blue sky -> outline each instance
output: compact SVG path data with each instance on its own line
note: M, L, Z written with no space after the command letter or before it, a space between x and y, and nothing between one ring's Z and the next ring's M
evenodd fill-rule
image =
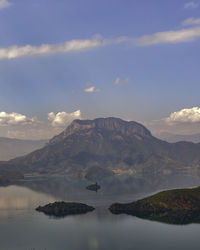
M0 135L23 138L37 138L50 137L63 129L75 118L92 119L98 117L116 116L128 120L141 121L154 132L168 131L172 132L191 133L200 132L200 105L199 101L200 85L200 1L174 0L111 0L107 1L87 0L0 0ZM44 131L48 126L48 132Z

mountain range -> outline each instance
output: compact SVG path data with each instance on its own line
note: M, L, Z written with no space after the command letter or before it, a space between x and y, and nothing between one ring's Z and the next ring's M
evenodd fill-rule
M199 133L195 134L190 134L186 135L180 134L174 134L166 132L162 132L162 133L155 134L155 136L159 138L168 142L173 143L181 141L186 141L196 143L200 143L200 135Z
M100 177L126 174L130 175L161 174L165 175L176 174L199 175L200 165L200 144L195 144L191 142L185 142L169 143L152 136L151 132L141 124L131 121L125 121L118 118L109 117L111 118L99 118L92 120L75 120L60 134L52 138L44 147L24 156L13 159L9 161L0 163L0 170L12 171L14 170L24 174L70 174L74 176L83 177L94 180Z

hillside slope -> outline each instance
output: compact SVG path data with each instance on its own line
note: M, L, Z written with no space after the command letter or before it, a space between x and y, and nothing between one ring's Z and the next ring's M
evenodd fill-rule
M51 139L47 145L41 149L35 151L23 157L17 158L3 164L8 170L14 167L24 173L68 173L78 175L85 175L93 167L99 167L103 170L110 171L117 173L160 174L178 173L195 174L199 175L200 163L200 144L195 144L187 142L182 142L171 144L153 137L150 132L142 125L138 123L124 121L118 118L100 118L93 120L75 120L69 125L65 131Z
M179 189L164 191L158 193L149 197L139 200L135 202L124 204L116 203L111 205L109 209L112 213L116 214L125 213L143 218L147 218L148 219L161 221L174 224L186 224L194 222L200 222L200 186L195 188Z

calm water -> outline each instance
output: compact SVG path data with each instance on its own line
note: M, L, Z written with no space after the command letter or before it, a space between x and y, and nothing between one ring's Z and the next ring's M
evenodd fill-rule
M114 201L130 201L139 197L131 195L107 195L102 191L98 193L94 193L86 190L79 186L73 185L69 189L67 184L56 186L56 184L51 182L45 185L41 184L43 182L33 182L29 181L21 186L0 187L0 250L27 250L31 249L40 250L80 250L92 249L111 250L126 250L130 249L147 250L153 249L164 250L180 250L199 250L200 240L199 234L200 232L200 224L192 224L184 226L171 225L139 219L135 217L124 215L112 215L107 209L108 205ZM37 212L34 210L36 206L45 204L59 199L82 201L90 205L94 205L98 208L93 212L84 215L76 216L70 216L60 219L56 219Z

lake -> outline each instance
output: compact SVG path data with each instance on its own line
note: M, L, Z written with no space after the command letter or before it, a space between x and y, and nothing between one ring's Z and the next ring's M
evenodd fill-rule
M126 215L112 215L107 208L112 202L119 201L132 201L140 197L144 196L144 194L106 194L103 189L96 193L85 189L85 183L78 184L74 182L70 184L67 180L60 181L60 179L47 181L30 179L18 185L5 187L0 187L0 250L28 250L32 249L39 250L80 250L92 249L111 250L126 250L131 249L140 250L167 250L171 249L176 250L195 250L199 250L200 240L199 234L200 228L200 224L192 224L183 226L171 225L141 219ZM35 208L39 205L43 205L47 203L62 199L66 201L72 201L83 202L96 207L95 211L83 215L69 216L63 218L59 218L50 217L36 211Z

